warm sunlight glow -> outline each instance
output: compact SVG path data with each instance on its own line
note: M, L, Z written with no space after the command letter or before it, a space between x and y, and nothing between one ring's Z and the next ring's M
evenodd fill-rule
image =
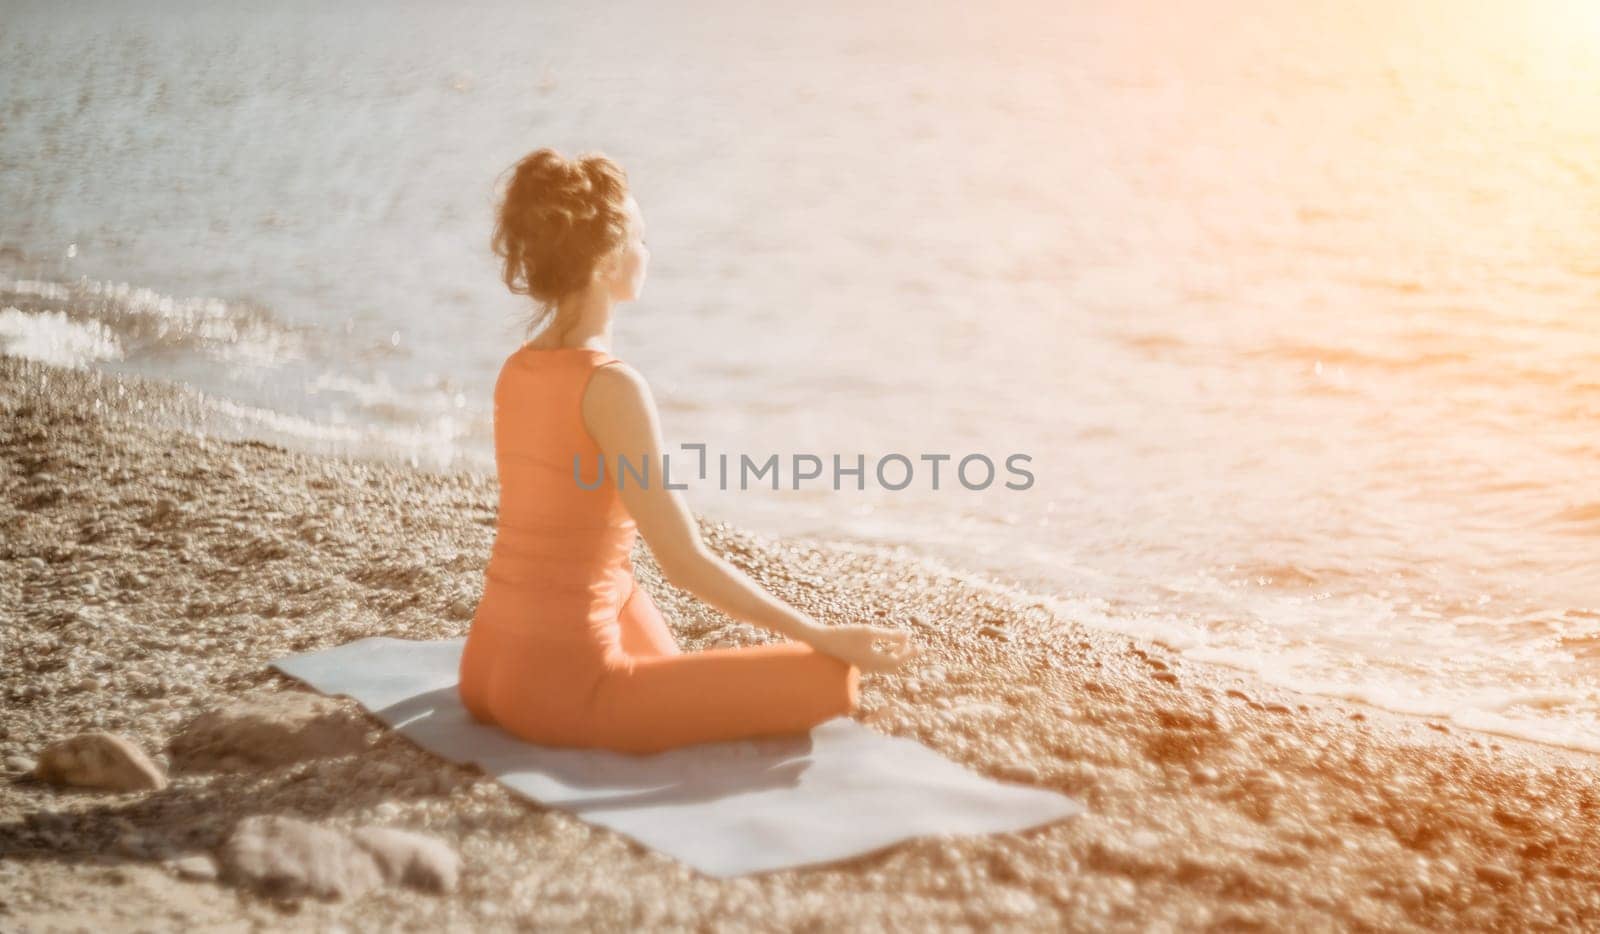
M714 4L700 17L653 0L577 3L0 2L0 931L253 928L1020 928L1044 930L1582 930L1600 911L1600 91L1600 0L1033 0Z
M1533 25L1535 40L1540 47L1558 49L1568 55L1600 56L1600 3L1595 0L1550 0L1550 2L1529 4L1526 9Z

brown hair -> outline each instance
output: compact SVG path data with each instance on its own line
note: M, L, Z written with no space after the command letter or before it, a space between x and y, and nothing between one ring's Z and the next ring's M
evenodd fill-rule
M520 159L511 170L512 177L499 203L491 246L503 261L502 278L511 292L530 296L537 305L528 325L529 333L552 321L558 335L571 324L558 320L558 300L588 285L601 259L624 244L629 229L625 205L628 196L627 175L615 162L600 153L585 153L571 160L551 148L541 148Z

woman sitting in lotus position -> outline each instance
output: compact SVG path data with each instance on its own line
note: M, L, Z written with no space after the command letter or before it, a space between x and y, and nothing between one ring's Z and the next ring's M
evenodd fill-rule
M572 159L542 148L519 161L499 209L493 241L507 287L536 301L534 327L543 330L506 359L494 389L494 438L500 493L497 533L461 663L459 692L471 715L535 743L652 752L700 742L798 733L857 708L860 671L893 671L916 653L904 631L864 625L826 626L780 601L703 545L696 522L680 494L663 484L662 442L654 400L641 374L611 354L613 310L640 295L648 262L643 219L619 166L601 154ZM769 629L794 641L683 653L649 595L634 580L629 553L641 533L668 580L731 616ZM579 484L573 461L641 464L641 454L658 482Z

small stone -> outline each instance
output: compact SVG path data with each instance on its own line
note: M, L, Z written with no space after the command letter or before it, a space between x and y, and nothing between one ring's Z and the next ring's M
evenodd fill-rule
M352 833L352 839L372 856L388 882L434 893L449 893L456 889L460 870L460 858L450 846L439 838L404 830L370 826L359 828Z
M343 833L302 820L274 815L259 815L240 820L222 849L221 862L226 879L270 895L295 897L307 894L330 899L356 897L382 884L384 877L373 856Z
M1284 790L1287 786L1286 782L1277 772L1262 768L1255 768L1245 773L1243 780L1252 784L1257 787L1267 791L1276 792Z
M169 860L166 864L173 872L181 878L194 881L212 881L218 878L219 872L215 859L211 855L200 853Z
M1518 884L1521 880L1517 873L1507 868L1492 864L1481 864L1476 869L1476 875L1479 880L1494 886L1507 887Z
M997 771L1000 777L1008 781L1033 784L1039 783L1041 777L1039 769L1034 765L1023 762L1014 762L1001 766Z
M1012 637L1011 633L1002 626L993 624L987 624L979 629L979 633L984 636L1000 641L1010 641Z
M36 762L28 757L17 755L4 757L4 766L8 772L26 774L35 772Z
M123 791L160 790L167 786L167 775L140 748L124 737L108 732L91 732L74 736L54 743L42 752L34 773L39 780L49 783Z

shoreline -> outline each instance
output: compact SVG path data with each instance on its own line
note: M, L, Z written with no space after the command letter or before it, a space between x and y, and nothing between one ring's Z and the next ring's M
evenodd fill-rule
M253 441L339 461L384 463L436 475L463 473L494 480L493 451L448 445L452 453L430 457L398 446L389 429L323 424L309 414L254 407L188 385L162 396L159 403L138 414L147 426L189 429L219 440ZM1503 717L1494 703L1482 708L1441 701L1436 695L1386 700L1386 686L1289 675L1274 670L1272 655L1239 659L1227 642L1214 652L1203 634L1178 633L1175 638L1164 638L1158 626L1153 629L1124 618L1123 625L1104 623L1096 628L1173 647L1190 661L1221 666L1292 693L1332 698L1425 721L1436 721L1470 733L1600 754L1600 742L1581 723ZM758 519L766 530L752 533L769 538L794 538L831 547L886 549L898 560L925 563L961 580L973 580L970 565L984 566L981 557L947 548L936 558L926 541L914 549L901 549L892 534L788 524L769 513ZM77 289L87 282L93 295L109 289L110 281L58 282L50 279L8 279L0 274L0 287L29 313L62 314L51 302L62 297L51 291ZM991 565L977 572L985 582L1031 599L1060 600L1051 592L1060 589L1061 580L1033 574L1024 579L1015 568ZM77 362L120 378L161 384L162 378L95 362ZM699 516L743 529L748 513L714 509ZM23 356L55 367L64 364L29 352ZM1534 703L1548 702L1552 691L1531 692ZM1063 599L1061 615L1070 618L1075 610ZM1176 648L1181 643L1201 651Z
M390 734L365 754L245 776L174 774L169 789L143 797L67 791L16 780L0 786L0 918L39 931L164 918L187 925L286 924L285 905L212 883L179 880L158 859L116 854L125 823L179 852L215 846L238 816L268 812L427 830L456 846L464 862L462 890L446 898L386 891L349 903L296 902L293 923L415 927L700 925L712 920L763 926L1002 925L1059 929L1303 929L1575 926L1600 912L1600 794L1593 753L1461 728L1331 697L1292 693L1220 664L1190 661L1152 641L1076 625L1038 599L893 549L768 538L701 518L706 543L774 593L829 624L862 619L912 627L924 655L899 674L863 676L860 721L914 739L993 777L1056 788L1085 802L1090 814L1017 835L924 838L828 867L716 881L565 813L526 802L473 770L443 764ZM48 741L85 729L115 729L154 754L187 719L246 689L291 686L266 661L371 635L437 639L464 633L493 534L494 477L297 452L257 441L203 437L174 428L205 408L182 386L0 357L0 607L4 605L2 756L32 756ZM777 638L721 615L664 582L641 541L634 565L686 650Z

